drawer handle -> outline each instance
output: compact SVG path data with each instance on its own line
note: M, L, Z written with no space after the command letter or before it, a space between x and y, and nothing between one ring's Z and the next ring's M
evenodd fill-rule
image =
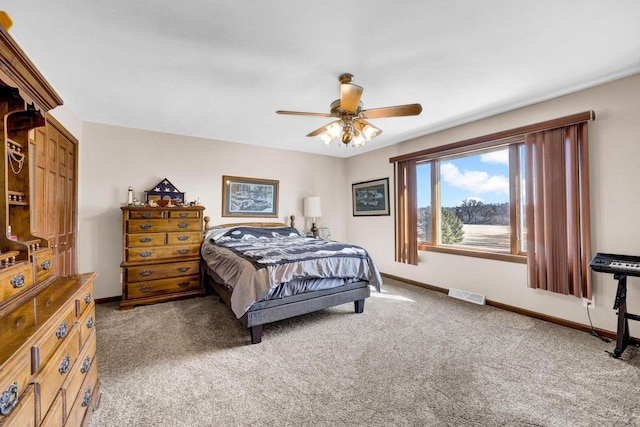
M17 405L19 401L18 387L18 383L14 382L7 390L3 392L0 398L0 415L6 416L10 414Z
M184 288L190 285L190 282L188 281L182 281L184 282L179 282L178 285L179 287Z
M145 224L141 224L139 227L142 229L146 230L152 228L153 224L149 224L147 223Z
M185 241L189 239L191 237L187 235L180 235L182 236L178 236L177 239L181 241Z
M150 237L141 237L143 238L139 238L139 241L143 243L147 243L152 241L154 239Z
M17 275L13 279L12 278L10 282L14 288L20 288L24 286L25 284L25 276L23 275Z
M92 395L92 391L91 387L87 387L87 389L85 392L82 403L82 407L86 407L90 404Z
M51 261L49 260L44 260L41 264L42 269L45 270L49 270L51 267Z
M153 252L151 251L144 251L146 252L141 252L139 255L142 257L149 257L153 255Z
M67 354L63 359L58 369L61 375L68 373L71 363L70 358L70 354Z
M144 218L147 219L151 217L151 213L149 212L144 212L140 215Z
M139 290L141 292L149 292L153 290L153 287L151 286L142 286L144 287L140 287Z
M56 337L57 335L58 339L63 339L67 336L68 332L68 325L65 319L59 326L56 332Z
M86 323L86 327L89 329L93 328L94 324L94 320L93 316L90 316L87 321Z
M186 228L190 226L190 223L179 223L177 224L179 228Z
M83 361L80 371L84 374L84 373L88 372L91 366L91 360L89 355L87 355Z
M179 272L183 273L188 271L192 268L190 267L181 267L177 269Z
M176 251L180 254L187 254L191 251L188 249L179 249Z
M182 218L184 218L188 217L188 213L183 213L185 212L181 213L178 215Z
M144 270L146 271L141 271L140 270L139 275L144 277L152 275L155 272L152 270Z
M87 293L84 298L84 302L87 304L88 304L92 301L92 297L91 293Z

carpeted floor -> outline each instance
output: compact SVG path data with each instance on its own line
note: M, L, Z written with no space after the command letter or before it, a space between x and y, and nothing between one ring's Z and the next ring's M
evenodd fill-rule
M213 296L159 304L120 313L115 303L97 306L99 376L102 383L102 401L92 418L89 426L401 426L609 426L640 425L640 351L634 347L627 348L619 361L604 353L616 347L581 332L487 306L480 306L452 299L448 296L385 278L382 294L372 292L363 314L353 314L353 303L265 326L262 344L250 345L249 335L226 305Z

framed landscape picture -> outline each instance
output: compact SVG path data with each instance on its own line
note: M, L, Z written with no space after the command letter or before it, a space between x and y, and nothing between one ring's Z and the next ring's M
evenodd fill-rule
M352 184L353 216L373 216L390 215L389 202L389 178L380 179Z
M262 179L228 176L223 176L223 185L222 192L223 194L222 217L277 217L278 213L279 181L275 180Z

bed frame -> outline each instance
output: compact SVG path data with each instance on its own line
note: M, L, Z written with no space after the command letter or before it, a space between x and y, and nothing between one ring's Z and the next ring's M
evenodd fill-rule
M353 301L355 313L363 313L365 299L371 295L368 281L359 281L337 288L324 290L295 295L274 300L262 301L255 304L239 319L242 324L249 329L252 344L257 344L261 342L263 330L265 324L313 312ZM225 285L218 282L211 273L205 263L203 262L207 282L219 296L221 300L231 308L231 289ZM244 223L224 224L224 226L238 225L266 227L276 227L287 226L283 223ZM208 228L209 218L205 216L205 229ZM293 226L295 218L290 216L291 226Z

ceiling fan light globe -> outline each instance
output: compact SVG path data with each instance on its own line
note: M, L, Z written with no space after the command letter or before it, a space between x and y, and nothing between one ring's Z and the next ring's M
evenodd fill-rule
M354 145L354 147L358 147L362 145L366 142L366 140L362 133L359 132L354 136L352 140Z
M374 128L374 127L369 125L365 125L362 130L363 135L366 140L369 140L373 138L378 135L378 129Z
M339 135L341 128L340 124L335 122L329 126L326 131L327 134L333 139L337 137Z
M334 138L327 132L323 132L323 133L319 135L319 138L327 145L331 144L330 143Z

